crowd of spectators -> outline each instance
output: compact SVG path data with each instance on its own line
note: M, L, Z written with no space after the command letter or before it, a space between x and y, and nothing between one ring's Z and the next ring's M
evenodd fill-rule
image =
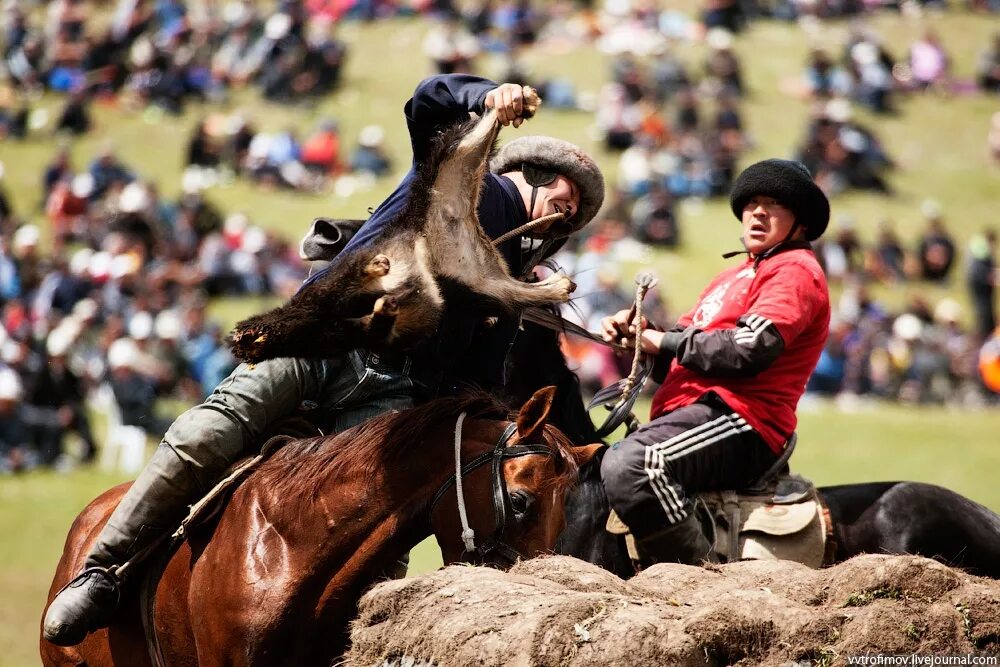
M249 114L226 105L240 87L278 103L310 102L338 87L347 49L335 36L339 22L424 11L433 22L422 45L429 72L479 71L484 55L501 57L505 69L494 78L535 85L550 108L593 112L595 132L619 166L601 217L557 257L581 286L571 316L593 330L599 318L632 302L619 267L647 260L650 246L677 247L684 241L679 202L724 196L753 137L743 112L749 96L774 92L749 90L737 47L747 23L766 17L807 21L856 16L839 56L815 49L795 90L811 111L803 139L787 151L807 164L828 195L860 188L890 195L894 160L873 129L856 119L859 106L875 114L902 114L904 95L956 95L1000 90L1000 33L984 50L967 82L932 29L926 31L902 53L893 54L862 19L873 10L921 11L941 4L939 0L705 0L697 19L652 3L609 0L601 6L485 0L457 7L446 0L405 4L391 0L280 0L266 7L248 0L208 3L173 0L54 0L44 4L5 2L0 20L0 142L43 133L53 143L52 157L41 175L45 232L7 198L0 169L0 471L92 461L98 448L86 405L96 395L113 398L121 422L158 438L170 419L170 398L190 403L211 390L235 364L207 310L213 296L291 295L306 272L289 242L257 226L250 212L220 210L211 200L211 186L231 178L245 178L260 186L342 193L394 172L381 127L366 125L349 147L335 119L324 118L311 127L259 132ZM927 228L912 248L900 241L890 221L881 222L875 243L863 243L850 219L838 218L817 250L832 283L843 287L827 349L809 387L810 393L970 405L996 400L981 378L984 358L1000 367L995 311L995 231L986 228L963 248L952 238L940 206L928 200L920 210ZM178 114L196 99L203 114L185 146L182 195L168 202L153 182L119 159L113 144L106 143L86 166L75 165L64 143L92 130L91 104L110 99L125 110ZM556 50L592 43L609 58L609 84L596 95L561 77L537 78L524 65L524 53L541 43ZM967 290L973 312L967 318L956 300L912 298L902 312L891 312L869 295L873 283L917 287L932 284ZM628 360L573 339L565 346L590 390L609 384L627 372ZM43 90L65 96L61 110L48 120L31 109ZM653 290L644 307L655 321L670 322L662 292ZM1000 161L1000 112L988 144ZM973 11L998 11L995 0L969 0ZM101 5L112 21L99 29L93 15Z
M42 231L36 224L18 224L17 211L9 211L0 223L0 394L5 416L0 446L0 471L46 464L66 465L91 459L96 447L83 402L101 389L111 389L125 425L140 427L156 438L163 434L169 416L161 414L166 397L189 403L207 394L235 366L218 323L207 317L209 299L220 296L277 295L288 298L306 274L294 246L257 226L245 212L222 213L205 194L198 174L186 174L183 193L175 202L160 198L156 187L119 160L112 145L105 145L86 168L76 169L65 151L59 151L43 173L44 209L51 232L51 246L42 251ZM66 431L75 433L80 445L74 455L64 449Z

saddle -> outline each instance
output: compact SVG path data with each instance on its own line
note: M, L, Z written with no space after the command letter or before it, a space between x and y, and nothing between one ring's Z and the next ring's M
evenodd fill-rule
M748 488L739 490L706 491L695 494L693 504L718 561L723 563L741 560L791 560L815 568L830 564L833 559L832 526L827 509L812 482L788 471L787 463L797 440L793 434L780 458L760 479ZM639 560L634 538L625 524L612 510L606 528L610 533L624 535L630 557L635 561Z

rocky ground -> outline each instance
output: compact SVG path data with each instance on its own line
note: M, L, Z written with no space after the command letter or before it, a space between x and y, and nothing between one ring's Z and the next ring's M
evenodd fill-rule
M346 658L353 665L546 665L558 666L659 665L843 665L847 656L868 653L918 654L1000 653L1000 582L974 577L921 557L865 555L820 571L789 562L749 561L719 566L657 565L626 581L575 558L556 556L525 561L508 572L465 566L452 566L424 576L383 583L365 595L352 630L353 647Z

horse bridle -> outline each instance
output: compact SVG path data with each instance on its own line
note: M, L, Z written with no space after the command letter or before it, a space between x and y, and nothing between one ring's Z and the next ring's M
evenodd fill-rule
M507 446L517 427L515 423L510 423L502 433L492 451L485 452L460 467L456 462L456 473L451 475L442 485L433 497L429 512L432 516L436 507L446 493L454 486L461 486L460 478L487 464L492 462L492 492L495 520L494 532L476 547L473 536L463 534L463 539L467 536L465 552L471 556L471 562L480 563L494 552L511 565L523 558L521 553L503 541L503 533L506 527L507 518L513 511L503 471L503 465L506 460L533 455L551 456L552 452L547 445L535 443L520 444ZM464 517L465 512L464 501L460 494L458 499L460 514ZM460 432L463 414L459 419L456 430Z

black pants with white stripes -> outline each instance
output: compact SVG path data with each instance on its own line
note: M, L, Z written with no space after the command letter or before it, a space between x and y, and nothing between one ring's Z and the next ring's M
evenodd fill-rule
M658 417L611 447L604 457L601 468L602 479L611 505L636 536L640 538L682 521L690 515L692 507L689 495L699 491L743 488L755 482L778 458L755 430L716 395L710 393L695 403Z

